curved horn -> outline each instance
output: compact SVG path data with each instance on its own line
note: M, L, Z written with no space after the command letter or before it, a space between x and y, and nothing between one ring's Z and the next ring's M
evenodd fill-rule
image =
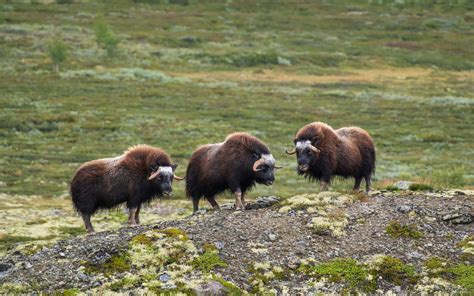
M286 150L285 151L286 154L291 155L295 154L296 152L296 148L294 148L294 149L290 151Z
M274 166L275 169L279 169L283 168L283 166Z
M261 158L259 159L254 163L253 168L252 168L254 172L256 172L261 170L263 169L258 169L258 166L263 163L264 163L264 160Z
M320 153L322 151L311 144L309 144L309 148L316 153Z
M157 171L156 171L149 176L148 179L149 180L151 180L158 176L160 172L160 168L158 168Z
M184 177L179 177L173 174L173 178L178 181L184 180L186 178Z

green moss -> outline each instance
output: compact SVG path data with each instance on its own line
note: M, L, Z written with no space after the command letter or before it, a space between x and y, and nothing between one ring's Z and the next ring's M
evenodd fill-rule
M82 235L86 233L86 230L82 227L72 227L62 226L57 228L61 234L71 236L75 236Z
M166 288L162 288L161 286L149 286L148 289L156 295L170 295L168 296L177 295L196 295L196 293L190 288L188 288L184 286L170 289Z
M391 221L385 229L385 230L391 237L396 238L401 238L399 237L418 239L423 237L424 236L422 232L416 229L418 228L414 224L402 225L395 221Z
M427 269L432 270L443 268L446 264L446 262L444 259L437 257L431 257L425 261L424 265Z
M118 281L114 282L113 282L108 286L110 290L115 291L113 292L118 292L124 288L127 287L137 287L141 282L140 280L127 278L123 278Z
M249 266L248 271L252 274L249 280L250 285L252 286L251 293L258 294L265 294L263 295L269 294L265 287L272 281L277 280L281 280L287 277L289 271L277 266L273 266L269 263L261 263L257 262Z
M371 279L369 271L364 265L360 264L355 260L351 258L337 258L328 262L313 266L300 266L298 270L317 277L327 277L329 281L336 282L346 282L351 289L360 289L365 292L373 292L376 288L376 284L375 280Z
M384 188L389 191L399 191L399 188L395 186L391 185L387 186Z
M53 295L56 296L74 296L79 294L80 292L80 290L78 289L66 289L66 290L54 292Z
M429 191L433 190L433 187L431 185L419 183L414 183L409 185L409 190L414 191Z
M189 238L186 233L182 230L177 228L169 228L161 230L156 230L157 233L162 233L170 237L178 238L183 241L185 241L189 240Z
M144 234L139 234L131 239L131 243L134 244L141 244L148 245L148 246L152 245L152 239Z
M218 282L225 288L227 295L237 296L238 295L242 295L243 293L241 289L239 287L232 283L219 276L215 275L212 275L212 279Z
M474 287L474 266L470 265L460 264L459 265L449 268L448 271L450 273L454 276L455 280L455 284L456 283L471 291L473 291Z
M206 250L204 253L195 258L192 262L192 266L199 270L200 270L205 273L209 273L212 270L217 267L228 267L227 263L220 258L218 251L214 250Z
M205 252L207 252L218 251L217 247L214 244L210 243L204 243L202 247Z
M127 252L123 252L115 255L110 258L105 262L97 265L89 263L85 263L86 271L87 273L92 274L97 273L101 273L105 275L105 276L109 276L115 273L125 272L131 270L131 264L129 256Z
M389 256L385 256L378 267L375 275L381 276L384 279L397 285L414 284L417 282L418 278L415 271L414 267L407 265L400 259Z
M41 240L50 240L57 237L53 235L45 237L34 237L22 236L6 235L1 238L0 239L0 251L8 250L9 249L18 244L23 243L31 242ZM35 246L34 250L36 251L37 249Z

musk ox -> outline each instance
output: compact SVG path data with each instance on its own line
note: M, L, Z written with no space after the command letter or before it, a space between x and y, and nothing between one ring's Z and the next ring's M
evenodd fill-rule
M321 190L326 190L331 180L332 176L340 176L344 178L354 177L355 181L354 190L359 190L360 184L363 177L366 183L366 191L370 191L371 180L371 176L375 171L375 164L376 160L375 149L372 139L366 131L358 127L346 127L334 130L327 124L320 122L315 122L305 126L298 131L294 140L295 148L291 151L286 151L287 154L297 154L297 171L299 175L303 175L312 179L316 179L320 181Z
M163 150L146 145L139 145L130 148L122 155L117 157L94 160L83 164L77 171L72 180L70 188L73 203L75 208L81 215L88 232L94 232L90 218L97 210L113 208L124 202L129 210L128 224L133 225L139 224L139 214L142 203L151 201L155 197L164 195L171 196L173 179L183 180L173 174L178 164L173 164L168 154Z
M219 206L215 200L215 196L224 191L229 190L235 197L235 206L237 210L243 210L245 205L245 193L257 183L264 184L268 186L272 185L274 181L274 170L282 167L275 166L275 160L267 146L257 138L246 133L233 133L228 136L223 143L204 145L193 152L187 168L186 179L186 193L188 197L192 199L194 212L198 211L199 200L204 196L215 210L219 210Z

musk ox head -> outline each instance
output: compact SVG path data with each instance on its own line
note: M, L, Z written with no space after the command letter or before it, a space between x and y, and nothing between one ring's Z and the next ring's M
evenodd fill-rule
M316 147L316 140L303 140L296 138L294 141L295 146L293 150L289 151L285 151L288 155L297 154L297 165L298 163L297 169L298 173L302 174L308 171L310 167L311 163L315 162L319 156L322 151Z
M275 180L274 173L276 169L283 168L275 165L275 160L272 154L260 154L254 153L253 156L255 160L252 168L254 173L254 178L256 182L268 186L272 185Z
M156 189L164 195L167 196L172 196L172 183L174 179L178 180L182 180L185 178L177 177L174 173L178 165L176 164L172 164L169 166L160 166L157 164L152 164L150 167L150 175L148 179Z

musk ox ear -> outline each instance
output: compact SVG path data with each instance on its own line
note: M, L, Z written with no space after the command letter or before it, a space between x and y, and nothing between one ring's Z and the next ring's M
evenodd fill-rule
M172 167L172 171L174 172L178 166L178 164L176 163L174 163L170 166Z

